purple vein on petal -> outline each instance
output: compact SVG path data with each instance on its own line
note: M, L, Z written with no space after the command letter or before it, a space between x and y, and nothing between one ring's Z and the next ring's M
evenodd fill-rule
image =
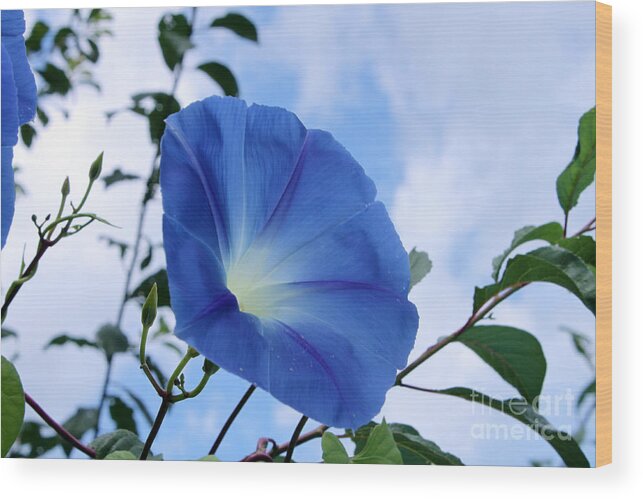
M311 358L317 362L324 371L328 375L336 389L340 399L344 402L347 401L345 397L335 374L328 364L327 364L322 355L298 332L280 320L273 319L284 327L286 334L305 351Z
M259 240L269 225L275 215L279 210L286 197L291 198L294 187L291 187L297 184L301 175L302 165L302 161L309 137L309 131L307 130L294 167L286 184L277 202L261 228L254 237L253 241ZM238 262L242 261L244 257L252 247L252 243L247 246L244 252L237 260Z
M217 296L187 324L181 328L175 330L175 334L178 334L192 327L200 321L216 310L224 307L228 308L234 306L238 306L237 299L230 291L226 290L225 292Z
M179 142L185 151L189 159L188 163L197 175L201 183L207 198L211 213L214 220L217 233L217 240L219 245L219 249L224 265L230 257L230 245L223 221L222 220L221 210L216 201L213 193L210 188L202 167L187 140L181 131L172 124L171 120L167 120L166 125L166 129L171 131L171 132Z

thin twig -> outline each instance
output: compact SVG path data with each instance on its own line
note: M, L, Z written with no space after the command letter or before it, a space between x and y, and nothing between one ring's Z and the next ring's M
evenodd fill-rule
M400 385L402 380L409 374L436 353L450 343L456 340L459 336L489 314L497 305L517 291L528 285L528 282L522 282L506 288L500 293L494 296L482 307L468 318L464 325L454 332L438 341L438 342L428 348L415 360L409 364L397 375L395 384Z
M82 443L60 424L53 419L28 393L25 393L25 402L53 429L54 429L59 436L68 442L75 448L82 452L91 458L96 458L96 453L94 449L86 446Z
M304 415L300 420L294 431L289 444L284 461L286 464L291 462L295 447L298 445L298 441L301 433L303 429L309 418Z
M414 385L407 384L403 383L399 383L399 385L398 386L409 389L423 392L428 393L440 393L438 390L421 387Z
M233 410L224 424L210 450L208 453L210 455L214 455L217 451L232 424L253 393L256 389L256 385L252 384L244 394Z

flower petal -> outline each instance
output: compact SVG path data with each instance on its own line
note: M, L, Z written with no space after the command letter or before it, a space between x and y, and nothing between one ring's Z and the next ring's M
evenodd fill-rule
M1 148L1 218L0 222L1 226L1 247L4 248L13 218L15 206L15 195L14 174L12 166L13 151L11 146L3 146Z
M326 324L313 321L303 321L293 325L271 320L264 320L264 334L269 344L270 356L269 391L274 397L306 415L329 426L354 429L366 423L379 412L384 402L386 392L393 384L396 371L392 366L383 365L379 357L361 355L355 346L344 337L338 335Z
M163 218L163 226L166 257L169 264L167 270L173 309L177 312L177 328L181 328L188 322L192 321L215 303L223 296L230 294L226 287L226 279L221 263L216 254L207 244L189 232L185 228L166 213Z
M253 315L240 312L233 296L229 294L227 300L222 300L214 307L183 327L177 327L175 334L220 367L258 385L270 392L268 371L269 367L268 345L262 334L263 329L260 320Z
M2 43L1 78L1 139L3 147L13 147L17 142L20 123L19 119L17 93L14 77L13 67L7 49Z
M33 119L36 111L37 91L34 77L28 62L23 34L25 30L24 12L18 10L3 10L0 14L2 33L2 46L6 49L13 68L13 76L17 90L19 123L23 124ZM3 50L3 59L5 54Z
M162 146L161 177L165 213L164 236L173 309L177 318L176 334L221 367L258 385L286 404L325 424L354 428L370 420L380 410L398 369L405 365L419 324L416 307L407 300L410 276L408 257L383 205L375 201L376 187L349 153L325 131L306 131L294 115L282 109L252 106L235 99L212 98L192 105L170 118Z
M212 220L210 234L216 236L222 261L227 266L235 262L253 240L257 231L263 227L288 184L304 142L306 131L294 114L281 109L252 106L249 110L243 100L213 97L191 105L168 119L168 125L162 146L161 182L163 190L165 210L187 228L198 223L200 233L206 223L202 219L187 223L180 212L189 211L188 218L196 214L201 218L207 213ZM199 198L188 204L186 195Z

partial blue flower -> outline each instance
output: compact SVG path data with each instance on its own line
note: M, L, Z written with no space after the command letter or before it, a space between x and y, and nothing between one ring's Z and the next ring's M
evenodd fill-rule
M378 413L399 369L405 366L419 325L416 307L407 300L410 277L408 257L383 204L375 201L376 187L353 157L327 132L306 129L294 114L282 109L247 104L239 99L214 97L195 103L169 118L162 143L161 178L164 212L164 241L173 310L176 316L176 334L216 364L270 392L274 397L304 414L329 426L357 428Z
M8 11L4 10L0 12L1 34L1 177L1 245L4 247L13 218L15 199L15 190L12 164L13 154L13 147L17 144L19 127L23 124L33 119L36 109L36 84L27 59L24 39L25 23L23 11Z

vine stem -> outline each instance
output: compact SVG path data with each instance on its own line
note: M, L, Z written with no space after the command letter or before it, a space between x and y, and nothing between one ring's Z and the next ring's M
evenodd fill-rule
M111 376L113 362L113 358L109 358L107 361L107 366L100 399L97 411L96 423L94 427L94 438L98 437L99 427L99 419L98 415L102 412L103 407L106 400L109 383Z
M303 429L309 418L304 415L300 420L296 427L294 431L287 449L286 455L284 459L285 464L291 462L295 447L298 445L298 441L301 433Z
M25 392L25 402L62 438L68 442L74 447L88 456L93 459L96 458L96 453L94 449L86 446L82 443L60 424L51 417L29 394Z
M404 378L428 359L447 345L455 340L468 329L488 315L497 305L516 292L529 284L529 282L521 282L513 285L503 290L489 299L481 308L474 312L460 328L428 348L415 360L409 364L403 370L399 372L396 378L395 385L401 386ZM579 236L595 229L596 218L594 218L578 231L569 237L571 238ZM403 385L408 388L410 385Z
M170 398L167 396L163 397L163 398L154 422L149 434L144 444L144 446L139 459L142 460L146 460L150 452L153 443L159 431L171 403Z
M227 419L219 433L208 454L209 455L214 455L217 451L231 426L249 399L256 389L256 385L253 384L249 387L237 404Z
M27 276L31 276L37 269L39 263L45 252L55 243L46 239L41 239L40 241L35 255L28 266L20 275L18 280L11 284L7 292L1 311L1 320L3 324L6 318L8 311L10 305L18 293L24 283Z

